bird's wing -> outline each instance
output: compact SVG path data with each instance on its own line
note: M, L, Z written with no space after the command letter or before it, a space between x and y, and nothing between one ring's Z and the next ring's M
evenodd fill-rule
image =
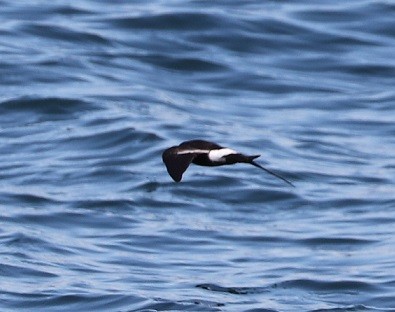
M176 182L180 182L183 174L196 156L196 154L194 153L177 154L168 149L163 153L162 158L165 165L169 174L173 179Z
M178 146L184 149L188 148L193 149L211 150L214 149L220 149L223 147L213 142L212 142L201 140L193 140L189 141L185 141Z
M283 177L280 175L262 166L254 161L252 160L255 158L251 158L249 163L256 167L257 167L278 178L282 180L288 184L294 187L296 186L288 180ZM251 156L251 157L255 157L256 158L255 156Z

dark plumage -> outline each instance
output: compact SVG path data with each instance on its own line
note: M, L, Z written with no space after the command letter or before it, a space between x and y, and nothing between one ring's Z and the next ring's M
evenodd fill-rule
M215 143L202 140L193 140L181 143L180 145L171 147L165 150L162 155L162 159L166 166L168 172L175 182L180 182L183 174L191 163L202 166L216 166L229 165L239 163L247 163L259 168L276 177L284 181L290 185L294 186L291 182L279 175L265 168L254 161L257 158L261 155L256 155L248 156L237 152L231 149L223 147Z

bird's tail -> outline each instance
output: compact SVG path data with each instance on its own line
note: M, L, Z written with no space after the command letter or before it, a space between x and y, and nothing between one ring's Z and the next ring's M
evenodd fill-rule
M251 163L253 162L253 160L261 156L262 155L255 155L251 156L247 156L248 162Z

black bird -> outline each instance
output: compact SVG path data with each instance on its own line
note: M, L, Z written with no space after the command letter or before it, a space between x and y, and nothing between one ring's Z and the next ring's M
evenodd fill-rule
M291 182L279 175L265 168L254 161L254 159L258 158L260 155L249 156L239 153L232 149L223 147L215 143L202 140L193 140L182 142L180 145L171 147L165 150L162 155L162 159L166 166L168 172L175 182L180 182L183 174L191 163L202 166L214 166L229 165L237 163L247 163L253 165L282 180L292 186L294 186Z

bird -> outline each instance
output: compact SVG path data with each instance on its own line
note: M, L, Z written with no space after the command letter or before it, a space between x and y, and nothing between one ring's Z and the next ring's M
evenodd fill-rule
M209 141L197 139L183 142L177 146L173 146L165 150L162 155L162 159L171 178L176 182L180 182L184 173L191 163L201 166L215 166L230 165L238 163L243 163L250 164L261 169L270 174L282 180L288 184L294 187L293 183L276 173L253 161L261 155L245 155L234 150Z

